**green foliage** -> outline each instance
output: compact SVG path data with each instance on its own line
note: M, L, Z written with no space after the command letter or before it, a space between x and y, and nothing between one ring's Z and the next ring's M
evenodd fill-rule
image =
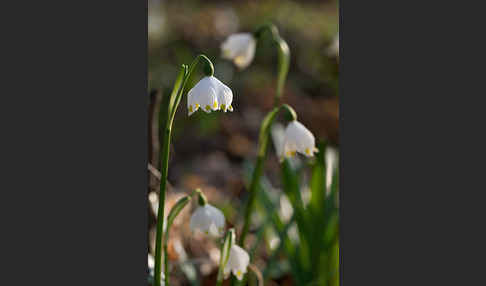
M178 104L177 99L179 92L180 94L182 84L187 72L187 67L186 65L182 65L178 75L174 84L174 86L171 94L169 98L170 98L169 105L168 114L172 114L177 107ZM172 117L169 119L172 120Z
M258 152L259 156L264 157L267 149L268 142L270 129L274 120L280 109L280 108L276 107L266 115L262 122L259 134L259 148Z
M224 269L228 261L230 253L230 250L235 241L235 233L234 229L230 229L226 234L224 240L224 241L221 247L220 266L218 271L217 280L217 285L221 285L224 278L223 276L224 272Z
M259 198L258 202L267 217L261 228L273 228L277 235L280 242L271 252L263 273L264 279L277 279L287 273L291 275L297 285L308 285L339 286L339 207L338 203L339 187L338 166L333 167L330 185L326 183L326 160L325 156L326 144L318 144L319 150L314 161L310 165L310 180L303 183L308 183L310 190L310 199L304 203L303 194L303 186L301 182L306 168L294 168L288 160L284 160L281 165L282 185L284 193L292 205L293 211L292 217L285 223L278 214L278 201L272 195L270 183L264 177L260 183ZM292 237L288 234L291 228L297 228L297 237ZM257 237L256 244L260 244L261 238ZM259 229L257 233L263 232Z
M326 179L327 168L325 154L326 144L318 145L320 151L310 165L296 167L286 159L280 166L281 183L283 192L274 193L264 175L270 128L280 108L287 108L286 120L296 119L296 113L287 105L279 107L282 96L291 103L287 95L332 97L338 94L338 61L328 56L326 51L338 29L338 2L304 3L287 1L264 1L255 6L252 2L225 3L226 10L237 14L241 31L252 30L256 20L275 22L282 30L281 37L275 25L261 28L270 31L257 36L267 40L259 41L254 63L248 70L237 74L233 67L224 68L225 64L215 61L220 77L230 83L238 93L234 103L245 103L241 95L253 94L260 97L268 93L268 85L276 83L274 109L267 114L260 130L258 156L252 176L248 175L250 189L245 217L245 224L239 238L242 242L251 224L250 214L260 209L264 221L257 230L253 246L249 248L252 263L259 258L264 258L263 279L277 279L290 275L296 285L318 285L339 286L339 212L338 199L339 189L337 169L332 171L331 182ZM155 37L149 37L149 86L163 88L165 95L170 94L168 88L174 81L172 76L179 72L171 95L164 99L160 126L169 128L161 133L160 139L165 144L161 149L163 157L161 190L165 190L165 183L172 125L177 108L183 96L185 86L188 90L200 76L199 72L206 75L214 73L214 66L206 56L200 55L189 66L183 65L179 71L179 63L187 62L202 50L213 59L219 58L221 36L208 27L208 20L222 13L218 3L210 4L197 1L191 4L165 3L158 8L166 24ZM189 122L198 122L197 134L202 137L214 134L220 129L220 114L195 114L190 119L177 120L176 129L184 130ZM279 198L285 194L293 208L293 215L284 219L279 214ZM235 232L230 229L221 250L221 265L225 265L225 254L235 239ZM268 232L277 237L280 244L268 250L268 256L261 256L260 248L270 244ZM267 65L278 64L276 77L268 71ZM174 218L187 202L180 202L182 206L172 218L169 213L167 233ZM195 72L195 68L200 60L203 65L201 71ZM288 74L291 89L284 89ZM161 192L161 205L164 205L165 192ZM239 211L233 207L224 214ZM161 224L157 226L157 234L162 231ZM310 191L309 199L305 192L307 186ZM289 46L293 48L291 63ZM221 268L217 283L221 284ZM159 248L156 257L161 257ZM168 234L163 238L166 244Z
M276 103L278 104L282 95L289 68L290 62L290 51L287 43L283 39L279 37L276 41L278 46L278 69L277 67L278 73L277 81L276 98Z

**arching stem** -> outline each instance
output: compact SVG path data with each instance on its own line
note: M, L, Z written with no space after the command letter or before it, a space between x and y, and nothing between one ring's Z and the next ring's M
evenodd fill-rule
M244 247L245 238L248 232L251 221L251 214L253 210L254 206L254 202L256 197L258 188L263 171L264 163L267 153L269 136L272 124L276 117L279 111L283 109L289 113L292 120L296 120L297 116L294 110L287 104L283 104L282 106L276 107L271 111L267 114L263 121L260 129L259 140L259 147L257 160L252 176L252 180L250 186L249 192L249 196L246 207L244 217L244 223L242 231L240 238L240 245Z
M260 39L262 35L266 32L270 33L272 41L277 48L278 58L278 71L276 92L274 100L274 107L279 106L283 94L283 90L287 76L289 68L290 60L290 51L288 45L284 39L280 37L279 32L277 28L274 24L270 23L265 24L260 26L254 33L255 38Z
M199 61L201 60L205 63L204 68L204 73L208 76L212 76L214 73L214 67L211 61L204 55L198 55L193 61L189 67L182 65L181 69L174 85L169 101L169 106L164 134L163 140L161 143L161 173L159 201L159 205L157 215L156 240L155 243L156 247L154 261L155 259L154 272L154 286L161 286L162 257L167 264L167 255L166 250L162 255L163 240L162 242L163 232L164 211L167 181L169 156L170 152L170 145L172 126L176 111L183 96L185 85L192 74ZM165 276L165 285L169 285L169 277ZM168 269L166 264L165 268Z

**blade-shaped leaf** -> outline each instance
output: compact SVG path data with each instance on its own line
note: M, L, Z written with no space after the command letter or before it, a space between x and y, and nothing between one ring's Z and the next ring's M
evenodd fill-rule
M182 65L180 69L179 73L174 84L173 89L170 95L169 107L169 111L168 114L172 114L175 107L175 102L180 91L182 84L187 72L187 67L186 65Z
M181 198L172 208L167 218L167 224L165 233L163 238L164 256L164 270L165 276L168 281L169 278L168 268L167 249L169 236L170 228L173 223L174 220L191 199L190 195L185 197Z
M326 171L325 156L326 144L322 143L318 145L319 152L316 155L316 159L312 169L311 182L310 180L311 198L309 207L313 213L313 216L318 219L322 218L321 214L322 214L324 210L323 205L326 194Z
M229 229L224 239L221 249L220 263L218 272L217 277L217 284L215 285L221 285L224 278L223 276L224 274L224 268L225 268L229 258L230 252L230 250L235 241L235 231L232 227L232 229Z

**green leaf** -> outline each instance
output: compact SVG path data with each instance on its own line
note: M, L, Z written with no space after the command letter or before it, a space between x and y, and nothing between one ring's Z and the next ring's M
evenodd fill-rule
M167 232L168 232L174 220L177 216L187 204L191 199L191 197L189 196L185 196L177 201L177 202L171 209L167 218Z
M268 143L269 135L270 128L277 114L281 107L277 107L273 109L267 114L262 122L259 134L259 146L258 155L262 157L264 157L266 152L266 148Z
M169 105L169 110L168 114L171 115L173 114L174 108L178 108L175 105L176 100L181 89L183 81L186 76L187 71L187 67L186 65L182 65L179 73L174 84L172 92L169 98L170 98ZM173 118L169 118L170 122Z
M166 229L163 240L164 254L164 267L165 279L168 280L169 278L168 268L167 249L169 236L170 228L173 223L173 222L177 216L192 198L189 196L185 196L185 197L181 198L172 208L167 218L167 224ZM168 281L166 281L167 286L168 285ZM162 219L164 218L160 218L158 219Z
M325 211L326 189L326 171L325 158L324 156L326 147L325 144L319 144L318 147L319 151L316 155L316 159L313 166L312 171L310 184L311 194L311 199L307 209L311 217L313 225L319 225L320 227L316 228L309 236L309 241L311 249L313 249L311 256L313 273L315 273L322 269L321 260L322 252L326 250L322 242L323 237L327 227L325 216L328 215Z
M217 284L215 285L221 285L224 278L223 276L224 272L224 269L228 261L231 247L234 243L235 239L235 231L232 227L232 229L228 230L223 243L221 247L221 251L220 262L219 268L217 276Z
M290 226L294 224L296 216L295 212L287 224L284 224L279 217L275 207L268 195L267 191L263 189L259 192L260 196L260 201L266 209L271 210L269 213L274 226L279 236L280 244L278 248L274 253L268 263L267 267L264 271L264 280L268 277L270 269L271 264L276 258L278 253L283 248L288 258L292 273L297 282L302 281L301 274L301 268L298 263L296 248L299 245L295 246L293 245L288 237L288 231ZM299 285L302 283L298 283Z
M319 144L318 147L319 151L316 155L316 160L312 169L311 182L310 180L311 198L309 206L312 211L314 216L317 216L320 220L320 215L324 212L323 204L325 199L326 193L326 174L325 155L326 144Z
M302 198L300 189L298 176L296 172L292 168L288 159L284 159L281 165L282 177L283 187L284 191L292 205L296 214L297 221L301 232L305 232L307 226L305 221L305 217L304 204Z
M315 230L312 223L311 216L305 211L300 189L298 174L294 171L289 162L286 158L281 165L283 185L284 190L292 205L293 206L297 224L300 243L299 244L299 248L297 249L299 261L303 272L306 273L306 277L311 271L312 267L311 256L318 250L312 249L310 244L311 240L310 239Z

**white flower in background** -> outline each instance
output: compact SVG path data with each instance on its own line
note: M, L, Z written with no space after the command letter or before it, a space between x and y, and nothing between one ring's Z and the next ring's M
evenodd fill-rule
M221 236L223 233L225 225L225 218L223 213L218 209L206 203L204 206L199 206L193 214L190 220L190 229L194 232L198 230L208 235L215 236Z
M254 57L256 45L256 41L254 37L251 33L237 33L229 36L221 45L222 57L226 59L232 60L238 68L243 69L247 67L252 61Z
M224 276L227 277L229 276L230 272L237 277L237 279L241 281L243 277L243 275L247 272L247 268L249 264L249 255L244 249L237 245L233 244L230 250L228 261L224 269Z
M153 275L153 271L154 265L155 264L153 256L149 253L148 256L148 267L150 271L151 275Z
M298 225L295 223L293 223L289 228L287 233L288 237L293 243L298 244L300 243L299 232Z
M330 192L331 190L332 177L334 173L335 173L338 166L338 153L336 149L329 147L327 147L325 151L326 167L326 186L327 192Z
M148 35L149 45L154 44L151 42L156 42L161 40L166 34L167 23L167 18L165 14L163 9L149 9L148 16ZM157 6L153 8L158 8Z
M313 135L306 127L296 120L294 120L288 124L285 131L283 147L284 156L288 157L292 157L296 155L296 151L309 157L312 157L318 150L315 146L315 139Z
M153 276L154 274L154 266L155 264L153 256L150 254L148 254L148 267L150 271L150 275ZM165 284L165 277L163 272L161 272L161 286L164 286Z
M280 207L278 213L281 219L285 222L291 221L290 220L294 211L293 207L290 201L286 195L285 194L281 196L280 197Z
M221 109L225 112L228 110L233 112L232 102L233 94L230 88L213 76L206 76L197 83L188 93L188 100L187 100L189 115L191 115L201 107L207 113Z
M328 49L328 55L331 56L335 56L339 57L339 32L334 38L332 43L331 44Z

